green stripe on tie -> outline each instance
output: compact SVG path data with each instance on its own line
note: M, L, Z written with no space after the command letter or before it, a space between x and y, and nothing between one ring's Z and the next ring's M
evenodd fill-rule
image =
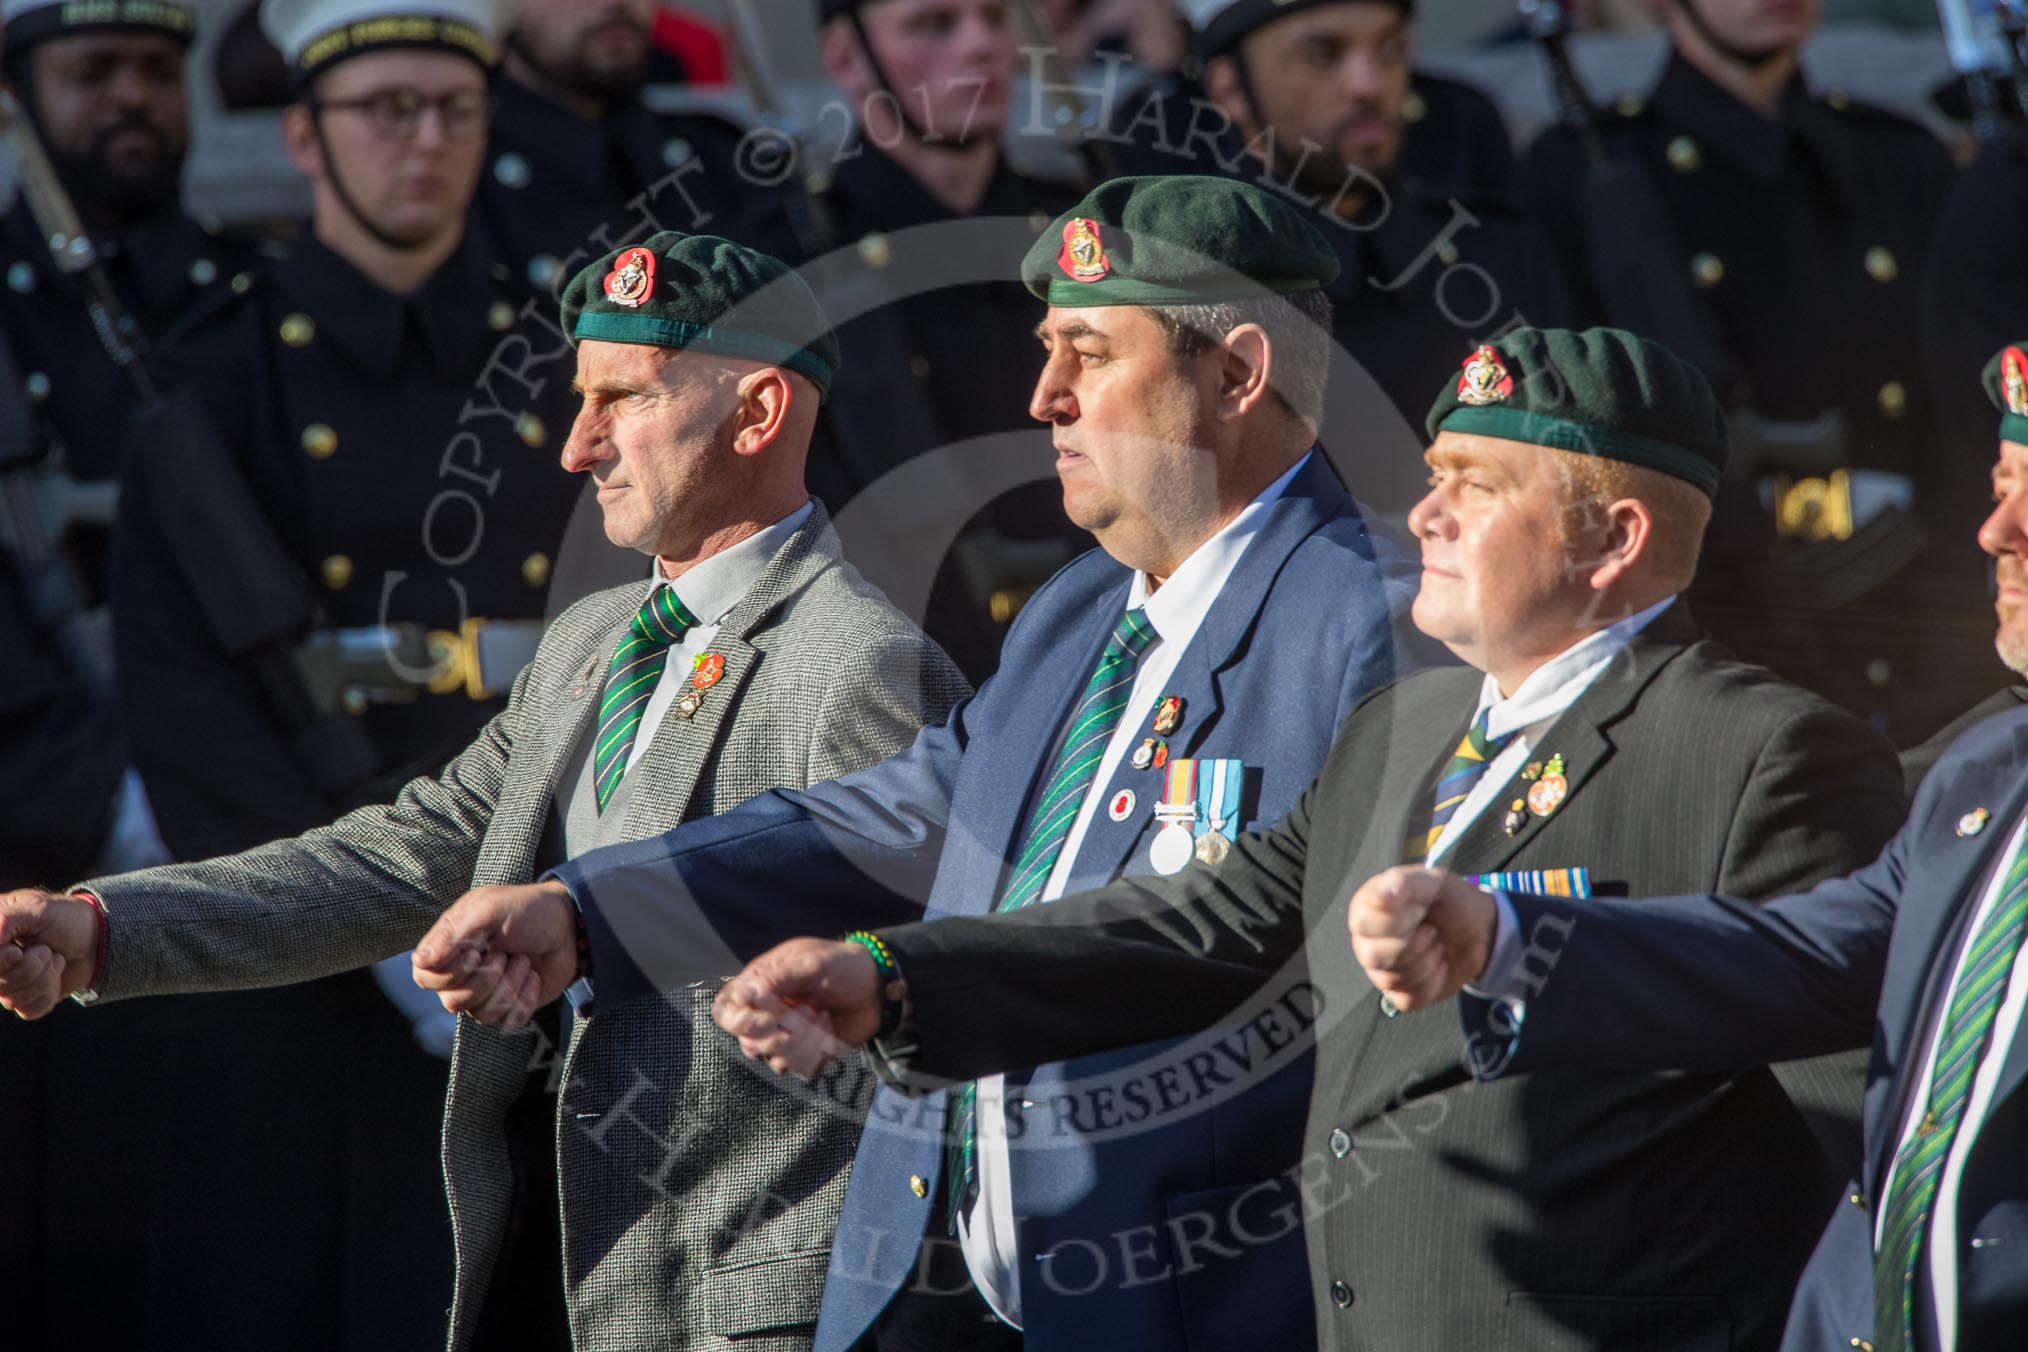
M673 587L658 584L632 619L609 664L594 743L593 777L597 809L603 812L621 780L654 687L666 663L666 651L699 623L677 596Z
M2028 930L2028 843L2012 859L1999 898L1964 950L1937 1040L1937 1053L1922 1120L1898 1150L1882 1212L1879 1246L1875 1256L1875 1346L1878 1352L1902 1352L1914 1346L1913 1309L1919 1274L1926 1262L1926 1241L1942 1172L1963 1119L1978 1066L1989 1044L1995 1018Z
M1157 634L1141 609L1127 611L1112 634L1071 717L1061 749L1032 811L995 910L1011 911L1033 903L1041 895L1093 783L1106 749L1130 700L1137 660ZM953 1232L976 1187L976 1082L966 1082L952 1091L949 1119L959 1124L947 1143L946 1176L953 1181L949 1225Z

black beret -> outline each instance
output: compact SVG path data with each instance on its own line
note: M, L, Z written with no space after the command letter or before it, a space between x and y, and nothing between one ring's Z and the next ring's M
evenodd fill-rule
M613 251L577 273L561 294L561 327L573 343L586 339L708 351L724 356L781 366L807 376L824 396L841 361L839 346L816 296L792 267L769 255L721 237L664 231L636 245Z
M1211 303L1318 289L1336 279L1340 265L1328 242L1296 206L1266 189L1225 177L1194 175L1120 177L1101 184L1042 233L1023 260L1020 278L1033 294L1057 306L1148 305Z
M2005 347L1989 361L1983 372L1983 381L1989 397L2001 415L1999 439L2028 445L2028 350L2028 340Z
M1572 330L1519 328L1477 348L1438 396L1425 422L1432 439L1441 431L1490 436L1641 465L1685 480L1712 496L1731 453L1725 415L1703 374L1660 344L1619 329Z

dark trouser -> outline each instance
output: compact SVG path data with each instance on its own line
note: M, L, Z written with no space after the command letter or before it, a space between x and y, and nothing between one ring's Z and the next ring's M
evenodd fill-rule
M1024 1346L1022 1332L1000 1321L974 1285L957 1237L946 1233L947 1195L941 1188L930 1211L930 1232L925 1236L907 1284L893 1298L858 1345L855 1352L1017 1352Z

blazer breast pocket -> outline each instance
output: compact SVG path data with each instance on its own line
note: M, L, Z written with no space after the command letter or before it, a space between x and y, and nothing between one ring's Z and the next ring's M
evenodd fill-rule
M830 1255L828 1249L799 1252L769 1259L712 1268L705 1274L702 1286L708 1330L721 1337L746 1340L815 1326ZM807 1331L798 1335L801 1345L807 1345ZM763 1342L751 1344L758 1349L768 1346Z
M1509 1352L1584 1352L1607 1347L1617 1352L1728 1352L1732 1341L1729 1319L1723 1306L1714 1300L1683 1297L1608 1297L1515 1292L1507 1298L1501 1347Z

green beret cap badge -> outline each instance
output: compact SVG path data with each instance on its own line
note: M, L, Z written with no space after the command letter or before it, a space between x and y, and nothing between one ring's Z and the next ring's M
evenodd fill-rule
M615 259L611 270L603 281L604 294L612 303L629 308L638 308L651 295L655 270L655 256L646 248L636 247L622 251Z
M2028 354L2019 343L2005 348L1989 362L1983 377L1990 398L2001 413L2000 439L2028 445Z
M1483 406L1504 401L1513 393L1514 380L1502 363L1496 350L1491 345L1481 345L1464 363L1455 394L1462 405Z
M1097 224L1087 217L1075 217L1062 229L1063 246L1058 255L1058 264L1067 275L1080 282L1092 282L1104 278L1110 270Z

